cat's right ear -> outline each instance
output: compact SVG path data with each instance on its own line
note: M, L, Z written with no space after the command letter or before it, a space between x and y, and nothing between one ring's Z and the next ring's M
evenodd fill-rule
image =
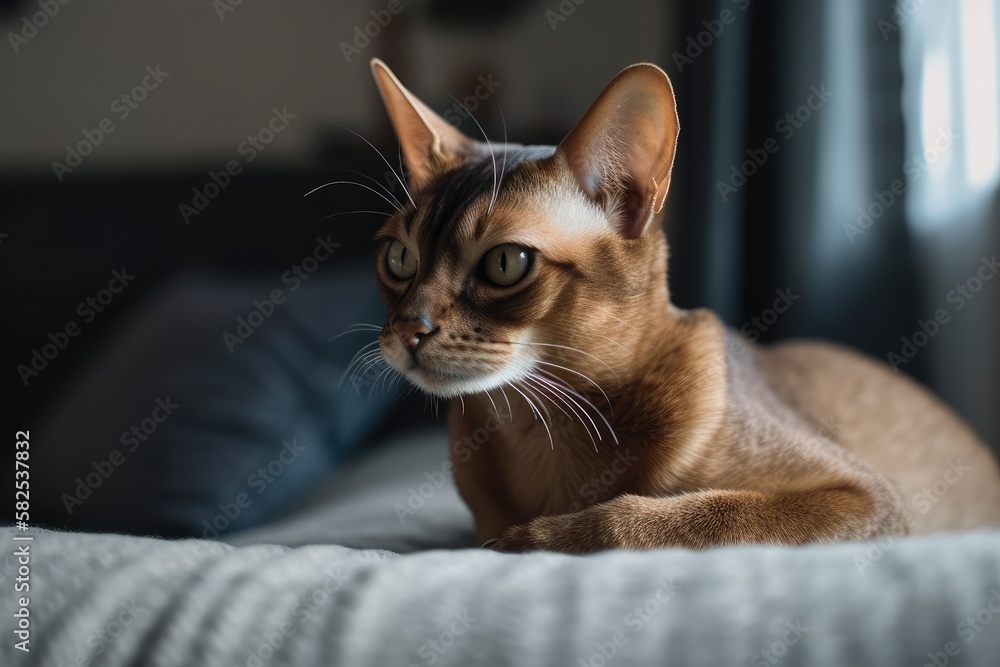
M435 174L458 164L468 157L478 153L478 144L460 132L405 88L382 60L375 58L371 62L374 78L400 142L402 153L408 169L411 189L418 190L433 178Z

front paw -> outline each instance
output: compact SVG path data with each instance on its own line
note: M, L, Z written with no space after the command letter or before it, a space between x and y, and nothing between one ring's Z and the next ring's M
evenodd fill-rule
M538 517L526 523L514 525L503 530L499 536L482 546L505 553L521 553L540 550L574 554L584 554L609 548L598 540L596 532L580 525L579 516L572 514Z
M499 537L487 541L482 547L505 553L521 553L544 549L539 540L534 537L531 523L510 526L502 532Z

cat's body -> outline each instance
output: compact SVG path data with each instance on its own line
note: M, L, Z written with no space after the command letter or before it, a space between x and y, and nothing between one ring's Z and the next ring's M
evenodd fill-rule
M375 73L409 165L412 201L380 230L379 285L388 310L380 348L391 365L427 392L455 398L450 416L456 484L475 516L478 538L501 550L549 549L581 553L607 548L700 547L753 543L795 544L1000 525L1000 472L984 446L949 410L917 385L858 355L826 344L796 342L763 349L739 338L708 311L680 311L670 304L666 278L667 244L657 220L669 183L677 130L672 91L663 72L649 65L630 67L612 83L558 149L479 145L459 134L403 88L381 63L374 63Z

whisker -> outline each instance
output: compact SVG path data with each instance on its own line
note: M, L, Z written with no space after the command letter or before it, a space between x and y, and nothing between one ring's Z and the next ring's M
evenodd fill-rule
M326 119L322 119L325 121L347 131L352 133L363 141L376 152L393 174L399 182L414 208L418 208L415 203L401 176L397 174L395 170L382 153L373 144L360 134L349 128L338 123Z
M393 201L377 190L364 184L353 181L341 180L343 181L333 181L317 187L305 194L304 197L307 197L320 190L329 186L343 184L354 185L366 189L380 197L395 208L398 212L403 213L402 209L398 208L393 202Z
M347 215L368 214L376 214L387 217L392 215L393 213L376 210L354 210L356 211L341 212L327 215L319 219L318 223L331 218Z
M554 451L554 441L553 441L550 429L541 416L541 412L536 408L532 402L514 383L507 385L509 386L520 394L526 401L533 412L542 422L548 434L550 442L550 448Z
M357 324L351 325L342 332L328 339L327 342L331 342L341 337L352 333L376 331L381 331L382 327L373 324L363 323L359 323ZM373 341L377 343L379 341Z
M502 419L496 405L488 390L487 392L484 392L487 397L490 401L497 416L498 420L502 423Z
M604 440L596 423L583 407L554 382L533 374L533 379L537 382L541 382L543 386L548 386L554 391L562 395L561 399L569 405L571 403L577 407L573 410L574 414L584 427L594 446L595 450L599 452L596 441L587 424L582 420L585 416L593 427L594 432L599 440ZM579 416L577 413L577 408L579 411Z
M594 359L603 365L614 374L620 385L621 383L620 378L613 368L600 358L590 353L568 346L548 343L530 342L511 342L511 344L549 347L562 349L579 353Z
M513 421L513 416L510 402L508 397L502 386L499 388L505 400L507 407L510 421Z
M382 370L372 383L369 393L368 400L370 402L374 391L378 385L379 379L392 370L389 366Z
M385 362L384 358L381 353L381 350L376 350L377 354L371 353L367 360L359 364L358 368L352 376L352 378L359 376L363 378L368 372L380 364Z
M612 436L616 445L620 443L609 421L602 411L598 408L587 398L570 386L564 383L555 375L545 370L539 370L543 373L563 384L563 387L592 408L604 422ZM613 416L613 408L609 400L609 407Z
M591 306L591 307L604 313L616 320L622 324L630 328L635 329L633 326L606 310L596 306Z
M338 382L337 389L339 390L342 385L344 380L348 375L356 364L360 364L370 359L375 355L381 355L381 349L371 350L365 353L364 351L367 347L371 347L373 345L370 343L361 348L354 356L348 365ZM379 342L375 340L373 343L377 343Z
M575 419L576 415L569 412L560 405L554 402L550 396L543 391L541 391L541 396L548 399L558 409L569 418ZM523 379L524 383L538 379L534 376L530 374ZM534 388L541 390L542 385L533 385Z
M403 204L398 199L392 191L382 182L358 170L347 168L343 169L350 173L352 173L368 180L380 188L388 196L395 202L398 208L403 208Z
M498 102L498 110L500 114L503 125L504 139L504 151L502 164L499 177L499 181L494 192L487 214L491 214L502 186L503 177L506 169L506 165L508 149L508 140L506 124L502 109Z
M493 150L492 144L481 125L472 112L460 101L452 95L448 95L460 106L461 106L477 126L484 137L486 141L491 154L493 169L493 197L490 206L490 210L492 210L492 202L496 199L497 183L497 167L495 154Z
M459 396L459 400L460 398L462 408L462 412L461 416L464 417L465 415L465 408L464 399L460 394Z
M595 386L602 394L608 403L610 409L613 415L613 406L609 398L599 384L584 374L580 372L570 368L557 364L540 360L535 360L535 363L553 367L575 374L585 379Z
M628 354L633 355L634 353L616 341L606 336L601 335L601 337L615 345L620 348Z

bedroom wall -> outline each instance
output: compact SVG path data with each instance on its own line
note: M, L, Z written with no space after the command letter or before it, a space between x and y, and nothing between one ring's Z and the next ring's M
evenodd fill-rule
M460 31L430 22L422 3L400 0L402 11L348 64L339 44L354 39L355 30L387 7L388 0L343 3L294 1L278 3L219 2L116 2L64 4L27 42L9 36L24 32L24 17L39 11L35 2L6 2L0 20L4 57L0 58L0 77L7 91L18 91L16 101L0 105L0 169L23 174L50 169L51 161L65 156L65 144L81 140L81 131L95 129L114 99L140 83L147 65L159 65L170 75L86 158L85 170L100 170L123 165L161 168L185 162L224 160L247 134L263 126L276 105L300 116L262 158L276 163L305 161L332 127L320 119L333 119L367 135L384 126L384 115L369 76L368 59L384 56L416 90L442 105L450 104L447 93L464 96L478 73L492 73L500 83L505 116L513 128L543 122L566 129L584 110L604 81L624 66L638 60L663 60L666 2L643 0L622 4L597 2L581 4L553 30L545 11L559 8L559 0L526 2L511 19L489 30L455 36ZM626 34L606 33L606 25L631 26Z

